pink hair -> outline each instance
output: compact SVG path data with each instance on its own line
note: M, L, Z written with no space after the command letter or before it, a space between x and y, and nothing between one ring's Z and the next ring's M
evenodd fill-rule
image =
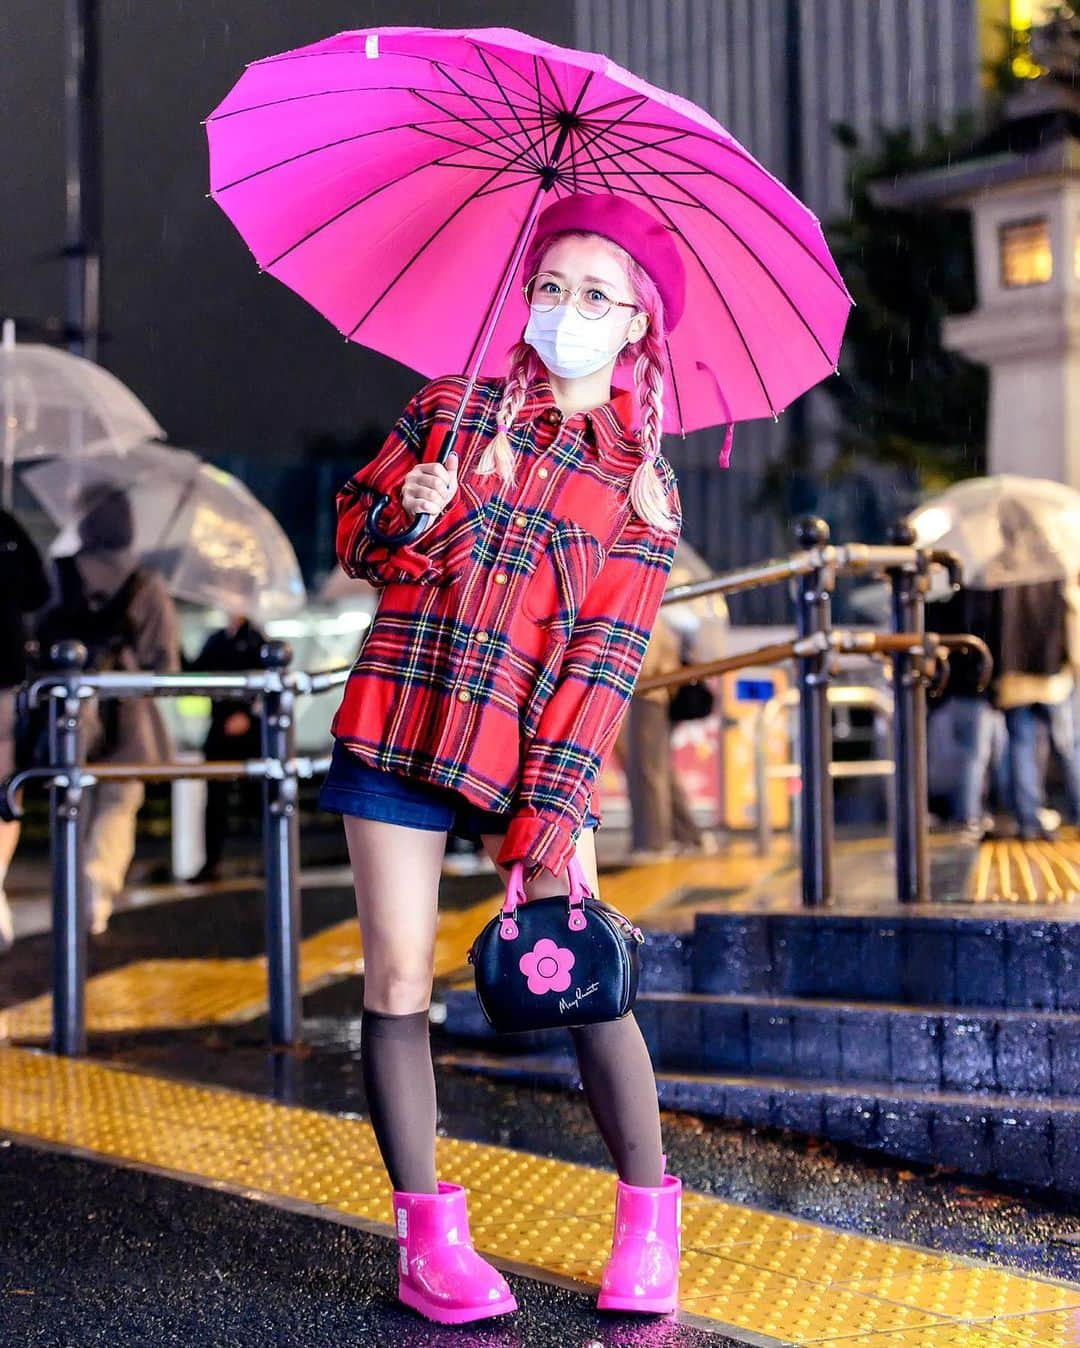
M662 442L664 381L666 369L663 303L652 277L622 248L609 239L602 239L625 268L635 303L650 319L644 335L621 352L616 365L632 365L635 394L640 412L640 434L644 458L632 476L629 493L632 508L643 519L661 529L672 530L676 526L667 505L666 491L654 467ZM514 480L514 457L507 435L523 407L528 385L546 370L533 348L520 340L510 351L509 369L497 415L497 433L485 450L475 470L481 475L497 473L506 486ZM599 237L572 230L546 239L539 248L533 246L526 255L524 275L531 276L537 272L547 251L558 239Z

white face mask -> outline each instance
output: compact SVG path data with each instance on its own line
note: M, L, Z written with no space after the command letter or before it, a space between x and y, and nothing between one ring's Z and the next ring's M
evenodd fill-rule
M627 344L629 338L625 338L614 351L609 348L610 328L604 320L585 319L572 304L561 304L546 313L532 310L524 334L524 341L532 346L549 372L563 378L587 377L609 363Z

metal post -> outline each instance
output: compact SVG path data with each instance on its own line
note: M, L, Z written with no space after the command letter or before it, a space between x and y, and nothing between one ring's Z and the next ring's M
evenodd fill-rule
M830 768L832 757L831 711L828 699L830 652L826 649L798 659L800 702L800 756L802 783L800 807L800 826L802 857L802 897L804 906L818 907L831 901L834 821L833 789ZM796 593L796 620L799 639L829 632L831 619L831 578L827 566L819 566L798 579ZM798 522L795 532L800 548L823 548L829 541L830 531L824 520L810 517Z
M67 325L69 349L92 360L97 360L100 317L101 175L100 86L98 52L98 0L65 0L66 59L65 70L66 216Z
M72 1056L86 1053L85 993L88 933L88 920L83 835L84 828L83 787L81 780L80 716L82 703L75 678L65 689L57 689L51 694L48 709L50 764L64 774L66 781L50 787L50 845L52 884L53 976L52 1046L54 1053ZM51 659L55 669L75 676L84 668L88 653L81 643L66 640L52 649Z
M263 820L265 871L266 932L271 1043L292 1044L299 1042L302 1025L299 970L299 869L298 778L286 768L295 758L295 694L289 689L265 693L262 703L261 720L263 757L277 763L281 775L266 777L263 788ZM261 664L265 669L285 672L292 659L292 650L285 642L270 641L261 648Z
M895 789L895 831L897 895L902 904L929 900L927 724L927 707L923 656L917 652L897 651L892 655L892 681L894 697ZM925 596L927 584L928 560L922 553L917 564L891 569L893 631L897 633L922 635L925 631ZM917 535L908 523L902 521L892 530L891 541L900 546L913 546Z

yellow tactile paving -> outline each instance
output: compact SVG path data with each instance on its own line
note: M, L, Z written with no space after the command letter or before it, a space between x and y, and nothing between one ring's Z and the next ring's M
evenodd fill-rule
M87 980L87 1026L92 1033L166 1029L251 1020L266 1011L266 962L264 956L245 959L211 959L143 960ZM682 888L716 881L719 873L728 884L727 865L716 857L668 862L660 866L621 871L602 877L601 890L604 899L637 921L648 909L664 903ZM301 987L305 993L362 970L363 956L358 923L350 919L327 928L300 943ZM501 891L495 876L488 896L465 909L441 912L434 955L436 975L442 977L465 967L467 952L477 933L493 913ZM51 1029L51 996L46 994L0 1011L0 1040L47 1040Z
M1041 904L1077 901L1080 897L1080 842L1068 841L990 841L981 845L972 870L968 895L973 902Z
M682 1305L686 1311L789 1344L835 1343L838 1348L1077 1348L1080 1290L922 1250L841 1232L689 1193L683 1211ZM10 1047L0 1049L0 1130L276 1200L321 1207L332 1213L385 1226L390 1218L388 1184L367 1122L49 1055ZM609 1248L614 1184L609 1173L488 1145L439 1138L439 1174L469 1189L471 1223L478 1247L491 1255L596 1284Z

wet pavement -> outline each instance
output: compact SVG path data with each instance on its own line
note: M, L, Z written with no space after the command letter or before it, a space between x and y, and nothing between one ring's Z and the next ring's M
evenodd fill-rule
M681 1324L598 1314L589 1296L508 1273L519 1311L483 1326L441 1327L422 1321L395 1302L395 1265L389 1241L381 1236L162 1177L0 1142L0 1342L21 1348L192 1348L300 1348L346 1348L351 1345L493 1348L669 1348L736 1344L736 1340Z
M612 1324L581 1294L530 1279L513 1279L523 1311L511 1321L478 1331L437 1331L394 1305L392 1260L386 1237L139 1171L6 1143L0 1149L0 1342L24 1344L349 1344L379 1340L403 1343L614 1344L735 1343L690 1325ZM919 1245L1067 1280L1080 1281L1080 1206L977 1185L949 1172L896 1166L859 1152L777 1132L665 1114L668 1166L691 1190L852 1231ZM179 1080L217 1085L337 1114L365 1113L358 1049L362 980L351 976L305 998L305 1043L298 1051L268 1052L265 1022L92 1037L91 1059ZM439 1066L440 1133L607 1168L610 1164L580 1093L488 1080ZM118 914L106 936L92 944L92 971L158 957L251 956L262 949L263 906L257 892L223 890ZM48 988L50 941L41 935L20 941L0 965L0 1005L5 1006ZM351 916L352 898L342 885L324 883L304 890L304 928L308 933ZM444 909L464 909L491 890L492 877L444 880ZM436 1055L448 1046L437 1025L432 1036Z

